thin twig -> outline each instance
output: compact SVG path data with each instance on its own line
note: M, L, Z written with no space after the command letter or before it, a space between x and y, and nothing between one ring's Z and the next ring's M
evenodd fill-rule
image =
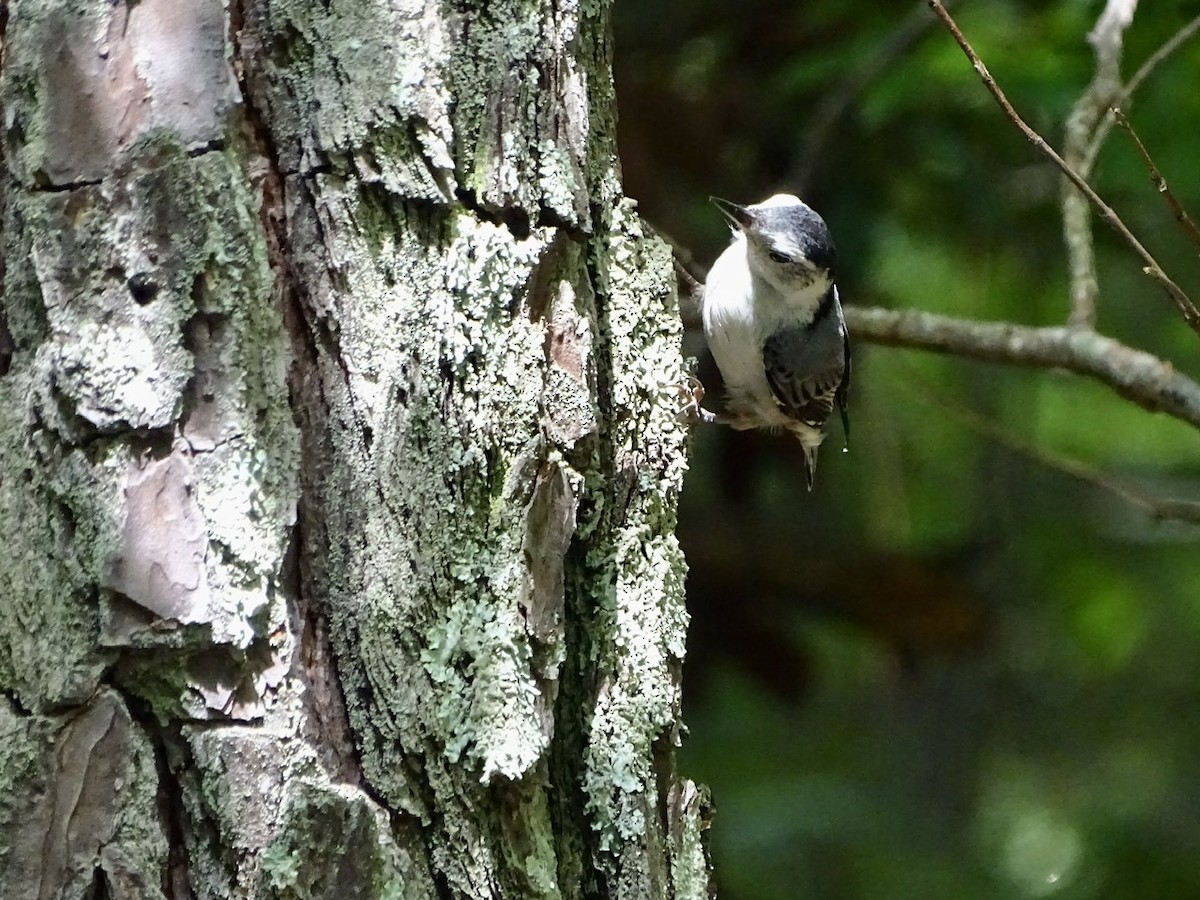
M1085 179L1091 174L1087 167L1087 150L1098 123L1121 88L1120 66L1124 33L1132 21L1138 0L1109 0L1087 39L1095 50L1096 66L1092 80L1073 108L1066 122L1062 155L1065 162ZM1072 182L1064 178L1062 185L1062 206L1064 238L1067 251L1071 302L1070 324L1091 327L1095 325L1098 283L1088 200Z
M1122 89L1112 100L1112 106L1121 107L1128 106L1134 93L1156 68L1188 40L1200 31L1200 16L1197 16L1169 39L1143 63ZM1116 120L1110 110L1098 125L1087 154L1085 166L1079 171L1086 177L1090 174L1100 150Z
M1104 383L1119 395L1149 411L1161 412L1200 429L1200 384L1176 371L1170 363L1090 330L1070 327L1038 328L995 322L971 321L911 310L899 311L860 307L845 307L845 317L853 339L884 345L906 347L994 362L1038 368L1060 369Z
M932 403L976 432L1048 468L1056 470L1114 495L1139 508L1151 518L1158 521L1169 520L1200 523L1200 502L1154 496L1117 479L1107 473L1077 460L1060 455L1029 443L994 421L926 386L922 386L923 400Z
M1192 243L1200 250L1200 230L1170 189L1146 148L1122 111L1115 107L1112 111L1118 124L1128 134L1142 157L1150 175L1151 179L1170 207L1175 217Z
M1162 285L1192 329L1200 335L1200 312L1181 288L1173 282L1149 252L1133 234L1116 213L1061 157L1050 145L1019 116L978 55L963 34L940 0L927 0L928 4L943 22L963 51L986 87L1002 108L1007 116L1029 141L1058 167L1097 209L1102 217L1126 241L1143 263L1143 272Z
M691 250L666 232L656 226L650 225L653 232L671 248L676 275L686 291L687 296L694 300L698 299L703 289L704 273L694 256Z
M703 283L698 281L682 260L677 256L673 256L675 271L680 282L686 287L688 295L692 297L698 296L703 288Z

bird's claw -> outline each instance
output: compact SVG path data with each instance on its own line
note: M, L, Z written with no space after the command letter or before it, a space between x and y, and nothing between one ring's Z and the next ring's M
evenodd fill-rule
M688 374L682 382L666 386L666 390L673 392L683 401L681 406L676 413L679 417L699 421L705 423L714 423L717 418L715 414L701 406L705 393L703 385L695 375Z

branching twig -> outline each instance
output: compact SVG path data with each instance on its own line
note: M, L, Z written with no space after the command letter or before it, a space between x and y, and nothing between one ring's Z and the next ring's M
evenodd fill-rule
M1175 217L1193 244L1200 250L1200 230L1173 193L1142 142L1121 110L1114 107L1112 111L1117 122L1128 134L1141 155L1155 185L1170 207Z
M1130 246L1142 262L1144 273L1160 283L1172 299L1191 328L1200 334L1200 313L1187 295L1169 277L1149 252L1132 233L1116 213L1050 145L1019 116L978 55L963 34L940 0L928 0L929 5L943 22L967 57L986 87L1002 108L1007 116L1029 141L1057 166L1097 209L1102 217Z
M980 434L1013 451L1028 457L1043 466L1059 471L1093 486L1111 493L1139 508L1154 520L1171 520L1200 523L1200 502L1155 496L1132 486L1080 461L1057 454L1027 442L995 422L937 392L924 391L938 407Z
M1160 64L1200 30L1200 16L1197 16L1167 41L1144 62L1121 90L1113 99L1111 105L1118 107L1128 106L1132 96L1153 71ZM1087 154L1085 164L1079 171L1086 177L1090 174L1100 150L1108 135L1115 121L1110 109L1097 127Z
M1063 161L1085 179L1089 177L1088 151L1091 139L1099 122L1121 89L1120 64L1124 32L1132 21L1137 0L1109 0L1088 38L1095 51L1096 65L1095 73L1087 89L1076 103L1066 123L1063 150ZM1070 277L1071 313L1069 318L1070 324L1094 327L1098 289L1088 200L1071 181L1064 178L1062 196L1063 225Z
M1162 412L1200 429L1200 384L1181 374L1169 364L1156 357L1089 330L1069 327L1039 328L1000 323L965 320L916 311L895 311L876 308L846 307L845 316L853 338L883 345L908 347L995 362L1042 368L1058 368L1101 382L1126 399L1150 411Z

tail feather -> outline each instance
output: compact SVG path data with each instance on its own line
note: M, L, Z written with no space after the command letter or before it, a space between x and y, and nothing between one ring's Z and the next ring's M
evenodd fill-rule
M817 460L819 445L811 446L807 444L802 444L805 458L805 463L807 488L810 492L814 485Z

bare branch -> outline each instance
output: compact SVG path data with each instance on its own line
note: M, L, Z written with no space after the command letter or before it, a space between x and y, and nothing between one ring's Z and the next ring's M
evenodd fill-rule
M1200 384L1177 372L1170 363L1087 329L1066 327L1038 328L1002 323L965 320L916 311L895 311L876 308L846 307L845 316L852 335L859 340L883 345L907 347L988 361L1038 368L1060 369L1104 383L1122 397L1150 411L1162 412L1200 429Z
M1090 221L1090 208L1084 195L1069 181L1064 180L1062 194L1063 233L1067 252L1071 306L1071 311L1068 320L1070 324L1093 328L1096 320L1096 301L1099 291Z
M1113 107L1113 113L1117 122L1128 134L1138 150L1150 174L1151 179L1170 207L1175 217L1192 243L1200 250L1200 230L1172 192L1144 145L1121 110Z
M1126 241L1143 263L1143 271L1163 286L1191 328L1200 335L1200 313L1187 295L1169 277L1149 252L1133 234L1116 213L1050 145L1019 116L982 61L961 31L940 0L928 0L929 5L941 19L969 60L986 87L1002 108L1007 116L1029 141L1058 167L1095 207L1108 224Z
M1113 98L1111 106L1122 107L1129 105L1133 94L1157 67L1187 41L1200 31L1200 16L1197 16L1169 39L1142 64L1122 90ZM1086 177L1092 170L1095 160L1115 121L1110 109L1097 127L1087 154L1085 167L1080 170Z
M1056 470L1114 495L1139 508L1154 520L1172 520L1193 523L1200 522L1200 503L1185 499L1159 497L1132 486L1098 469L1077 460L1057 454L1023 440L1004 427L938 392L925 391L937 407L978 433L1048 468Z
M1109 0L1088 39L1095 51L1096 67L1092 81L1077 102L1066 122L1063 152L1064 162L1086 179L1092 170L1087 156L1091 140L1099 122L1121 89L1120 65L1124 32L1132 21L1138 0ZM1063 225L1070 277L1071 313L1069 319L1070 324L1094 327L1098 289L1089 207L1086 196L1069 180L1063 179L1062 203Z

